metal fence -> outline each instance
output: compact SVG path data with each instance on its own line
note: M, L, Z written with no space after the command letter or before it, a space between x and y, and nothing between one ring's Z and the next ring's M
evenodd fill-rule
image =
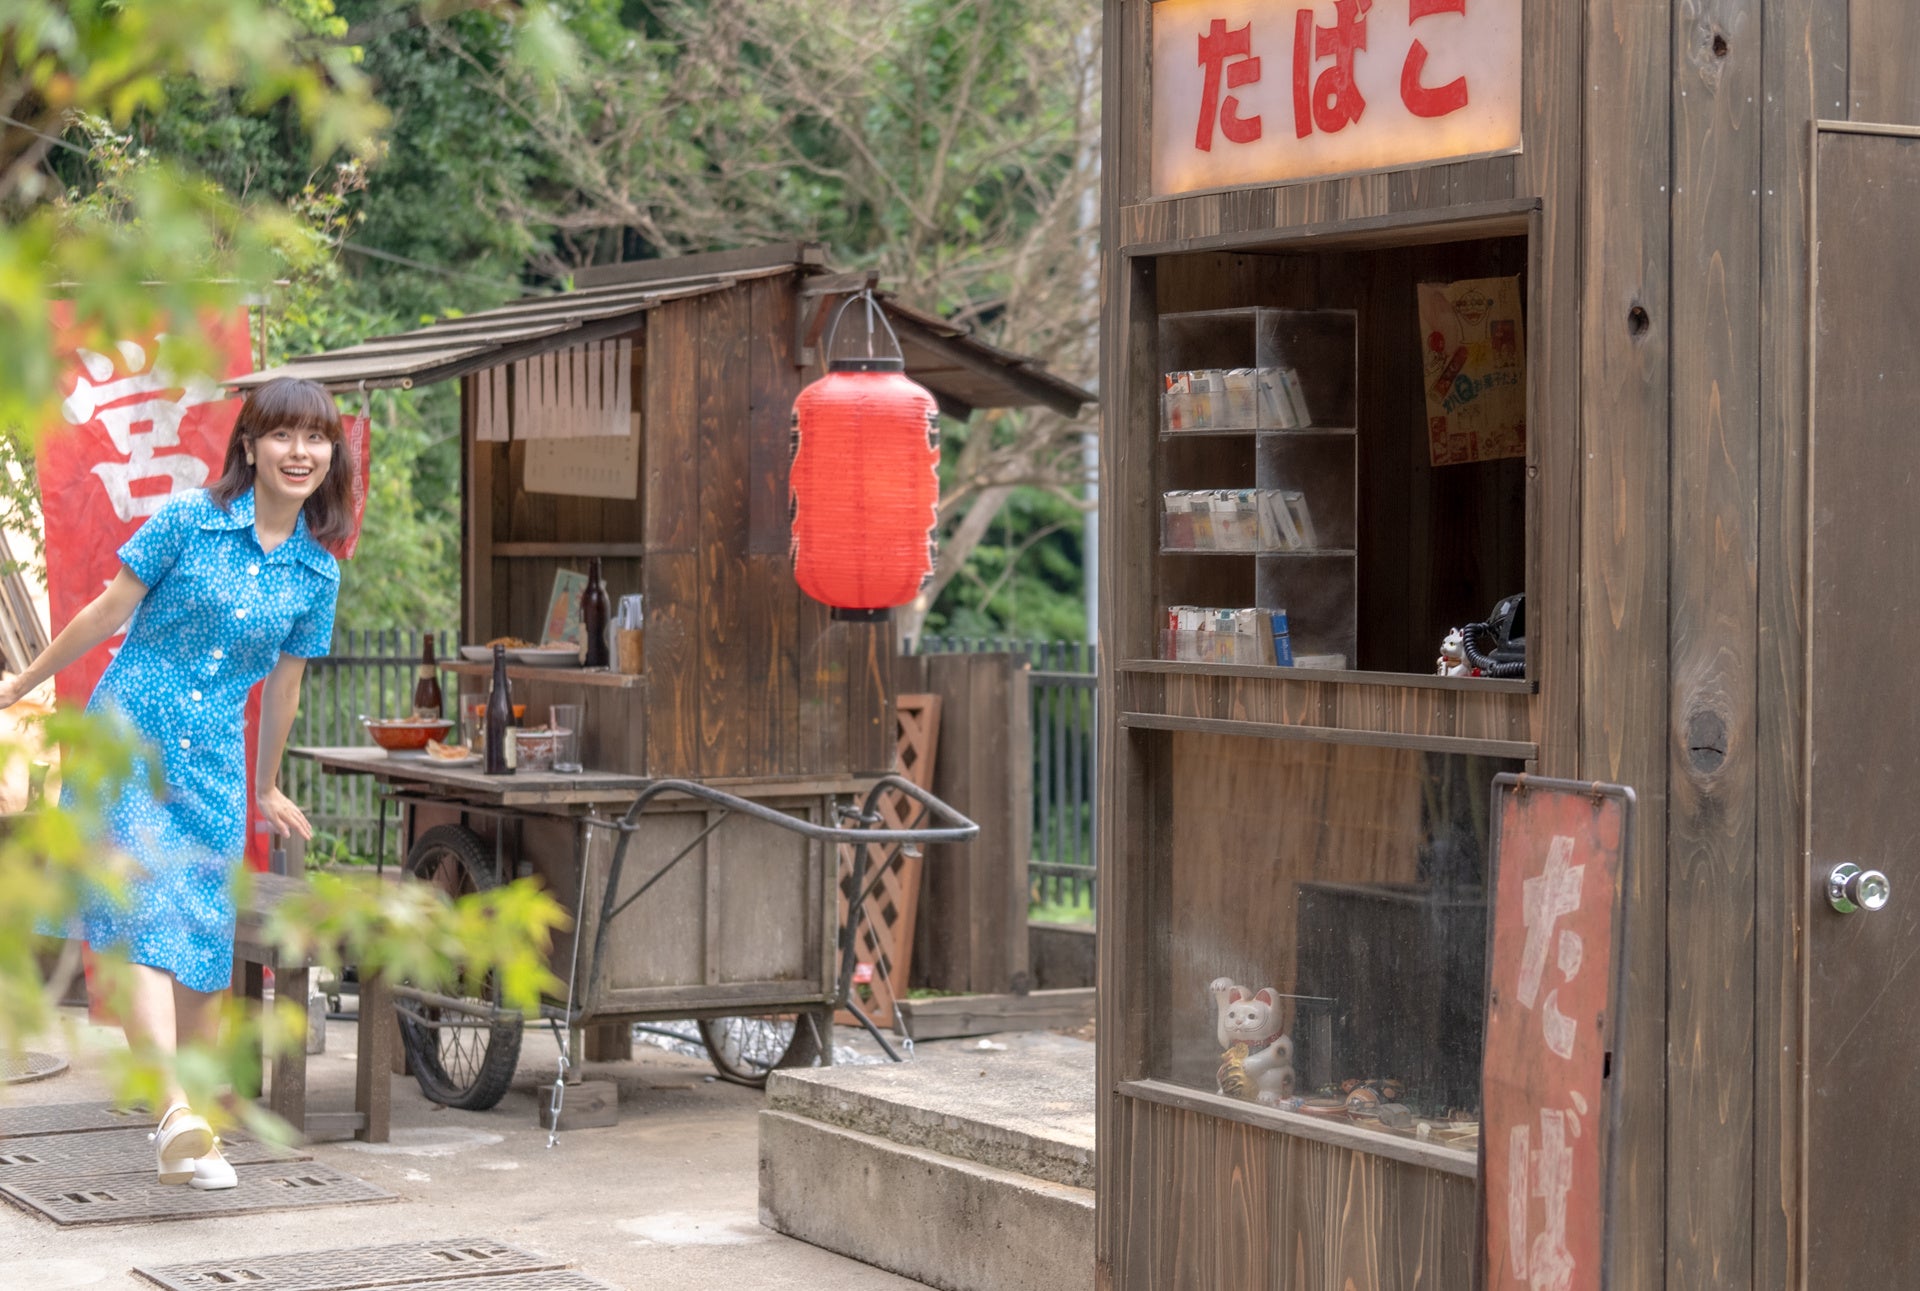
M1006 652L1025 654L1034 666L1030 678L1030 723L1033 757L1032 850L1027 871L1031 899L1047 906L1092 909L1097 880L1095 861L1095 721L1097 651L1091 644L994 638L926 637L920 641L917 653ZM422 633L408 629L344 630L337 632L331 655L308 663L303 699L289 743L303 745L364 745L360 716L396 716L410 711ZM289 759L282 774L289 793L304 807L317 832L315 861L339 850L372 860L376 848L378 805L371 777L323 775L312 761ZM458 633L435 632L436 656L443 662L458 657ZM442 671L441 686L451 713L458 693L458 677ZM398 830L388 830L386 860L398 862Z
M368 743L359 718L404 716L410 713L422 643L419 630L343 630L336 633L330 655L307 662L302 702L288 743L309 746L356 746ZM282 772L287 791L302 806L317 833L311 860L322 861L339 849L368 860L375 856L379 809L372 777L325 775L313 761L288 758ZM458 656L458 632L435 632L436 657L441 663ZM443 670L439 677L448 712L456 712L458 677ZM386 860L398 862L399 831L388 829Z
M917 653L976 652L1024 653L1034 666L1030 678L1030 727L1033 746L1033 794L1032 851L1027 868L1031 900L1048 906L1092 909L1097 881L1095 861L1095 721L1097 650L1091 643L1030 641L1005 638L923 637Z

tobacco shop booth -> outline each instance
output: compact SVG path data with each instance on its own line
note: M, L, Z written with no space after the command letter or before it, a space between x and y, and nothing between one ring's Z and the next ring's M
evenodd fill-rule
M1103 206L1101 819L1098 1285L1104 1288L1809 1288L1920 1287L1920 1121L1906 1105L1920 1057L1920 867L1915 642L1920 642L1919 258L1909 247L1920 182L1920 13L1908 0L1106 0ZM1604 938L1575 938L1552 874L1526 882L1500 836L1496 776L1581 783L1630 806ZM1507 931L1525 940L1522 1024L1557 1054L1556 1024L1594 1037L1574 1066L1593 1091L1510 1131L1488 1105L1516 1062L1489 1040L1516 990L1494 969ZM1599 1013L1556 1012L1582 974L1602 976Z

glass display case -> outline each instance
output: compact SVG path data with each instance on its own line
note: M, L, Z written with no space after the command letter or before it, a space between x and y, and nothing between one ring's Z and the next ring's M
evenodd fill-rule
M1357 316L1351 309L1302 310L1256 307L1163 314L1160 320L1161 394L1160 436L1167 451L1168 483L1160 498L1162 555L1246 561L1254 605L1168 604L1160 657L1180 661L1344 668L1354 664L1357 597L1356 534Z
M1173 732L1163 736L1171 776L1157 838L1164 840L1168 947L1159 1012L1166 1043L1148 1066L1147 1077L1261 1106L1280 1122L1306 1119L1457 1150L1467 1162L1477 1148L1485 976L1490 784L1494 774L1522 768L1515 760L1403 748Z

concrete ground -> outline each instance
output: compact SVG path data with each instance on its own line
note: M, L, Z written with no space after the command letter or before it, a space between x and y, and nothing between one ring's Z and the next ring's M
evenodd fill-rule
M513 1092L486 1114L437 1108L425 1100L410 1077L393 1077L393 1133L388 1144L322 1143L308 1149L317 1160L397 1194L398 1203L330 1207L140 1225L63 1228L0 1201L0 1289L153 1291L129 1272L133 1266L465 1236L493 1238L567 1260L585 1275L626 1290L731 1287L884 1291L922 1285L763 1229L757 1219L757 1114L762 1093L712 1079L708 1063L639 1045L634 1062L587 1066L586 1077L618 1081L622 1116L616 1127L567 1132L551 1151L535 1122L536 1090L554 1079L557 1052L548 1032L528 1032ZM73 1069L49 1080L0 1088L0 1105L105 1101L102 1060L122 1047L118 1032L91 1028L74 1012ZM355 1034L352 1023L332 1022L325 1053L309 1059L310 1103L318 1110L351 1107ZM68 1052L59 1040L45 1040L35 1049Z

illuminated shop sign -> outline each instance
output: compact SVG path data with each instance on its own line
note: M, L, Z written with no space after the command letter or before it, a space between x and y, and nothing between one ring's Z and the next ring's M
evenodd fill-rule
M1152 181L1156 195L1292 180L1516 151L1521 145L1522 0L1319 0L1311 5L1269 0L1160 0L1152 6Z

